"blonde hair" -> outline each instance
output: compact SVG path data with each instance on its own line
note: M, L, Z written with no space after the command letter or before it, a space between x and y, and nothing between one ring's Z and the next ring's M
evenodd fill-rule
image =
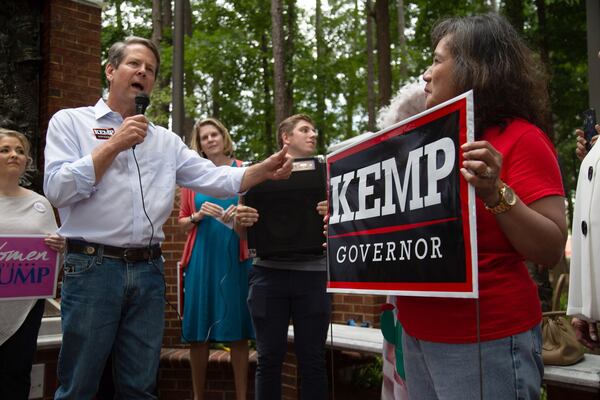
M223 138L224 145L223 154L229 157L233 157L233 142L230 135L228 131L225 127L220 121L215 118L206 118L197 121L194 126L192 133L190 142L190 146L193 150L197 151L200 155L206 158L206 155L202 151L200 141L200 129L202 126L211 125L215 127L219 132Z
M33 164L33 160L30 155L31 147L30 143L28 139L25 135L20 132L13 130L2 128L0 128L0 139L7 137L11 137L15 138L20 141L22 146L23 146L25 155L27 159L26 167L24 172L22 176L20 177L19 182L22 185L26 185L30 184L29 179L29 173L34 172L35 168Z

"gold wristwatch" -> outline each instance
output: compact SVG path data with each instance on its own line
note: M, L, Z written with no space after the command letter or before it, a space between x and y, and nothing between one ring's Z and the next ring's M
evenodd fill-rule
M505 212L509 210L515 205L517 201L517 197L513 190L509 186L504 183L503 182L499 189L499 202L495 206L491 207L485 204L486 209L492 213L496 215Z

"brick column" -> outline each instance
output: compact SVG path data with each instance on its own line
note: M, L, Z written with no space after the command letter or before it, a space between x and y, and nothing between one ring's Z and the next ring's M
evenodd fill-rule
M43 154L46 133L49 120L53 114L61 109L82 106L93 105L101 95L102 87L101 77L102 71L100 54L101 2L96 1L49 0L44 2L42 28L42 70L40 90L40 154ZM44 167L40 156L38 163L40 171Z
M171 305L167 304L165 312L165 331L163 339L163 347L183 347L181 340L181 323L177 314L173 307L177 307L177 263L181 256L185 242L186 236L178 226L179 200L180 191L177 190L174 206L171 215L163 226L165 236L165 240L162 245L163 253L165 260L165 270L166 290L167 300Z

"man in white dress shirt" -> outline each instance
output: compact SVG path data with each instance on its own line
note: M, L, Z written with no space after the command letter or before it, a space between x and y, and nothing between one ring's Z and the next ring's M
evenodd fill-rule
M160 65L159 52L152 42L143 38L132 37L113 45L109 51L105 72L109 87L108 100L98 100L95 106L61 110L53 116L49 124L45 154L44 190L48 199L58 209L62 223L59 233L68 239L62 290L62 316L63 342L59 358L58 373L60 385L54 399L93 399L106 359L112 351L113 373L117 398L136 399L153 399L164 325L164 295L163 262L159 245L165 239L162 227L171 212L176 184L216 197L233 196L264 180L287 178L291 172L291 160L284 150L249 168L217 167L188 148L176 134L152 123L142 114L136 114L135 98L140 92L151 93Z

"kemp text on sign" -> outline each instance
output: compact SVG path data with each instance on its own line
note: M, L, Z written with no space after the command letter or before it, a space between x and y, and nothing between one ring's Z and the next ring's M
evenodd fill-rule
M329 276L328 291L335 292L456 297L477 297L477 266L474 191L461 176L460 167L463 161L460 145L473 139L472 93L469 92L434 108L377 133L365 135L366 139L330 154L327 159L329 192L328 259Z

